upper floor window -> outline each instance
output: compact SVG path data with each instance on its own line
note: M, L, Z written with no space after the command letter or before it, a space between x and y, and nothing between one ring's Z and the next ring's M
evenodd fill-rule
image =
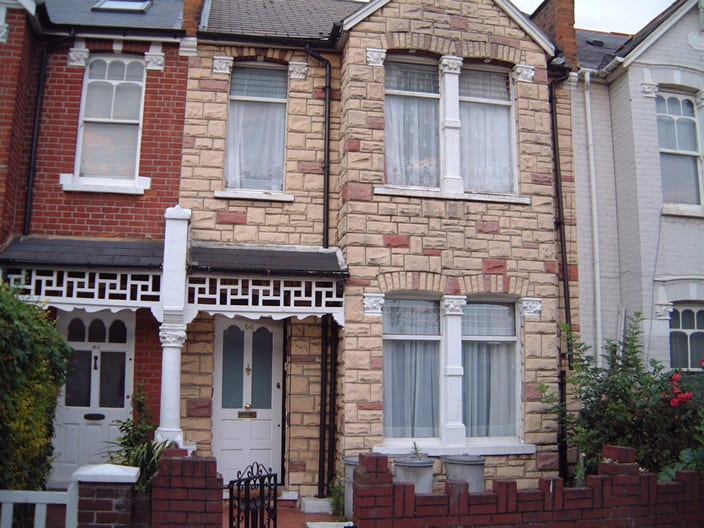
M287 70L264 68L253 65L244 65L233 68L230 94L227 146L226 184L229 189L238 189L272 191L282 191L284 175L287 87Z
M702 180L700 161L700 153L695 110L695 104L693 98L676 94L664 94L656 96L656 107L662 178L663 197L665 202L688 204L701 204Z
M386 161L387 183L394 185L431 187L440 187L439 93L439 80L437 66L391 62L386 65L385 125L386 129Z
M85 76L81 123L79 135L79 149L77 173L82 178L105 178L119 180L134 180L138 171L145 75L144 60L121 57L96 57L90 60Z
M516 420L516 392L517 378L515 305L507 303L472 303L465 305L462 323L463 397L463 418L467 437L512 437L517 435Z
M441 65L395 61L385 63L385 123L386 183L395 186L420 187L455 194L513 194L515 190L515 154L513 116L513 102L509 72L505 70L481 68L461 68L462 59L458 57L444 57Z
M704 357L704 305L682 305L674 306L670 314L670 367L675 368L699 368Z
M513 193L513 158L511 116L512 111L509 78L506 72L500 72L466 69L461 72L459 87L461 131L461 171L466 192Z

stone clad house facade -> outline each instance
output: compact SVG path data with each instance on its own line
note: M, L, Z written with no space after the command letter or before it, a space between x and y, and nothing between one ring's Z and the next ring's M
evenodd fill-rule
M49 0L33 11L24 0L0 11L28 38L0 51L34 50L16 64L34 71L34 94L40 88L39 58L46 33L62 33L49 43L34 188L22 181L30 163L32 102L27 101L20 117L23 142L9 158L6 186L19 196L35 193L31 203L3 193L1 266L5 276L31 298L49 305L69 342L79 351L57 420L59 455L69 460L53 484L65 484L72 466L92 461L77 458L114 437L113 419L129 416L130 394L141 384L158 418L157 439L173 441L200 455L213 455L226 482L255 460L277 471L288 498L324 496L342 468L342 457L372 451L399 456L418 448L436 458L436 472L442 473L441 455L466 453L486 456L485 478L516 478L522 488L557 473L563 460L554 418L545 414L538 385L559 388L567 364L558 339L558 323L566 318L577 323L575 215L568 90L553 39L555 16L574 16L571 1L545 2L532 20L506 0L316 0L280 2L274 10L254 0L137 1L145 16L86 8L68 16L64 0ZM134 116L94 115L109 98L136 96L143 93ZM24 232L11 219L25 214L24 203L32 204ZM135 146L131 157L114 155L114 144ZM91 439L94 448L80 447L76 438Z

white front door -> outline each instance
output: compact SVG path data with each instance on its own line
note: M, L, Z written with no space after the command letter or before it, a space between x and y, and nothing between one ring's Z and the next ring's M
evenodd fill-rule
M66 383L59 397L55 422L54 454L56 458L49 481L50 487L63 487L70 482L73 471L85 464L102 463L106 461L108 452L116 448L110 442L115 442L120 433L114 420L125 420L131 416L130 398L133 388L134 326L134 312L113 313L106 311L91 313L77 310L69 313L61 312L56 325L75 352L71 355Z
M271 321L227 320L223 318L216 321L215 373L213 409L213 450L218 462L218 469L226 483L235 478L237 473L256 461L281 476L282 399L283 386L283 344L281 323Z

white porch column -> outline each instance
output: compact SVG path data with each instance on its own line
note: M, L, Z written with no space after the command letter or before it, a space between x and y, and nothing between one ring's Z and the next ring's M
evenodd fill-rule
M444 370L442 380L442 390L444 394L444 408L441 412L441 441L443 446L465 446L465 428L462 415L463 403L462 399L463 389L462 345L462 325L463 307L466 303L466 298L462 296L451 296L447 295L442 298L443 322L443 344Z
M441 188L443 192L458 193L464 193L464 182L461 174L460 157L461 146L460 135L459 78L463 62L461 57L446 55L441 58L439 67L440 73L440 119L441 125L440 129L441 179Z
M161 290L161 316L160 339L163 347L161 390L160 423L155 433L157 441L169 440L177 443L180 448L184 446L183 432L180 425L180 405L181 351L186 338L186 325L187 319L185 315L187 286L186 262L188 246L188 238L191 210L176 206L166 210L165 218L166 222Z

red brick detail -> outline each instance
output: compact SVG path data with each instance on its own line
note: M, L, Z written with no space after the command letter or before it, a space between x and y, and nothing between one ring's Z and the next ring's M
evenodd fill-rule
M381 130L385 129L385 121L383 117L368 117L366 121L368 129L376 129Z
M465 17L455 16L450 16L450 29L458 30L463 31L468 31L468 22Z
M373 201L373 188L371 184L355 182L348 182L342 189L341 197L343 203L354 200L355 201Z
M423 255L430 256L440 256L441 254L441 250L437 249L424 249L423 251Z
M458 279L454 277L448 277L446 282L445 293L451 295L455 295L460 294L461 290L460 289L460 283Z
M506 261L503 259L492 259L488 258L483 260L482 265L484 274L506 274Z
M410 237L407 235L384 235L384 247L410 247Z
M356 407L360 410L383 410L383 404L381 403L358 403Z
M203 398L192 398L186 400L186 415L189 417L212 417L212 400Z
M216 215L216 223L225 224L247 224L247 217L245 212L218 212Z
M553 261L546 261L548 262L544 262L544 269L546 273L557 274L559 269L558 266L557 262Z
M322 174L323 170L322 164L320 162L308 161L298 161L298 171L304 173Z
M477 228L477 232L484 233L498 233L500 229L499 222L497 221L479 221L476 226Z
M372 283L369 279L351 278L346 281L346 285L349 286L368 286Z
M305 460L299 460L291 459L288 464L288 468L289 472L305 472L307 467Z
M359 152L361 148L361 141L358 139L348 139L345 144L344 152Z

